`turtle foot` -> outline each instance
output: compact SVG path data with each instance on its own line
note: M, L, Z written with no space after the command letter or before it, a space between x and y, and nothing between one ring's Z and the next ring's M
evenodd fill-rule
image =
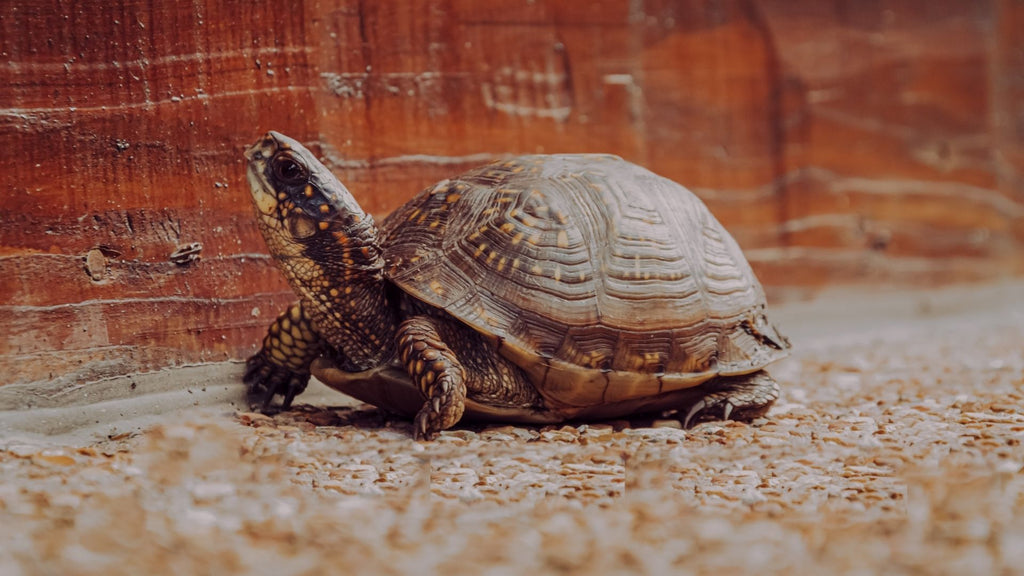
M289 409L295 397L304 391L311 376L307 373L297 373L285 367L280 366L270 360L265 352L261 351L247 360L243 381L248 385L247 398L251 408L267 414L272 414ZM284 396L280 405L274 405L273 401L276 395Z
M717 378L703 385L707 390L704 396L691 406L683 421L683 427L688 428L697 421L712 419L719 417L724 420L750 420L764 414L780 396L780 389L776 381L763 371L748 375Z

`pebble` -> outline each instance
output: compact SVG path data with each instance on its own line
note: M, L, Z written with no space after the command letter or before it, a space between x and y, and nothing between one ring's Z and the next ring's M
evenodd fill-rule
M682 424L679 420L673 419L658 419L660 420L655 420L651 423L652 428L670 428L681 429L683 428Z
M797 347L779 379L787 399L752 424L709 422L684 431L675 416L551 426L469 425L442 433L436 442L412 442L409 420L385 421L361 410L304 408L273 416L241 412L232 420L175 421L124 440L115 450L67 448L8 438L0 454L0 513L18 521L0 543L0 568L8 558L34 558L47 550L48 572L73 573L67 558L112 558L145 572L159 572L169 557L180 572L304 572L355 559L366 572L427 570L455 573L764 573L882 573L895 559L910 572L928 566L974 567L978 573L1013 573L1024 559L1019 543L1024 540L1024 414L1019 370L978 371L994 357L1017 358L1024 327L963 324L952 330L925 329L910 338L879 343L876 329L862 342L822 343L813 353ZM190 551L170 557L160 551L168 547Z

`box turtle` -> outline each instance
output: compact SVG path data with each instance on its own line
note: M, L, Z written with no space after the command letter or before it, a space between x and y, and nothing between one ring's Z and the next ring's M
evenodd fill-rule
M779 395L778 385L762 368L787 354L789 343L765 316L765 294L734 240L693 193L671 181L612 155L532 155L498 161L429 187L377 225L333 174L296 140L271 131L246 151L248 180L266 244L300 299L272 323L260 351L248 360L245 376L252 400L267 409L278 394L285 409L305 388L311 373L331 387L376 406L413 417L415 437L429 439L466 417L479 420L536 423L620 417L637 413L677 410L686 427L697 417L748 419L764 413Z

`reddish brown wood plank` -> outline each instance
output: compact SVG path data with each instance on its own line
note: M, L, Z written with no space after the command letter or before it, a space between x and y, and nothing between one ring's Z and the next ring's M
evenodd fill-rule
M79 383L107 375L244 356L259 342L263 324L292 296L270 262L252 220L241 160L242 149L266 129L277 129L310 143L374 215L384 215L424 186L494 158L525 152L601 151L619 154L694 188L738 239L769 288L803 288L838 282L930 283L988 279L1024 273L1024 7L1012 0L884 0L869 2L767 0L559 2L449 0L272 4L217 0L186 4L135 0L81 5L35 0L6 8L0 21L0 127L3 200L0 204L0 318L11 327L0 341L0 365L11 381ZM184 267L169 262L171 251L195 241L202 245L202 261Z

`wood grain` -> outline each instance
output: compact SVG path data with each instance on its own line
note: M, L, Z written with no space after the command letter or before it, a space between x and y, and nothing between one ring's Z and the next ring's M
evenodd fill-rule
M268 128L282 131L311 145L373 214L383 216L431 182L499 157L532 152L612 152L693 188L736 237L769 290L854 282L924 284L989 279L1024 274L1024 4L1011 0L882 0L875 2L760 0L593 2L345 1L274 3L209 0L189 4L135 0L82 4L33 0L4 7L0 24L0 125L3 202L0 206L0 321L8 327L0 341L1 385L61 380L71 387L106 376L245 356L257 347L264 325L292 296L270 263L253 221L242 170L241 150ZM182 266L169 261L171 252L194 241L202 244L201 260Z

